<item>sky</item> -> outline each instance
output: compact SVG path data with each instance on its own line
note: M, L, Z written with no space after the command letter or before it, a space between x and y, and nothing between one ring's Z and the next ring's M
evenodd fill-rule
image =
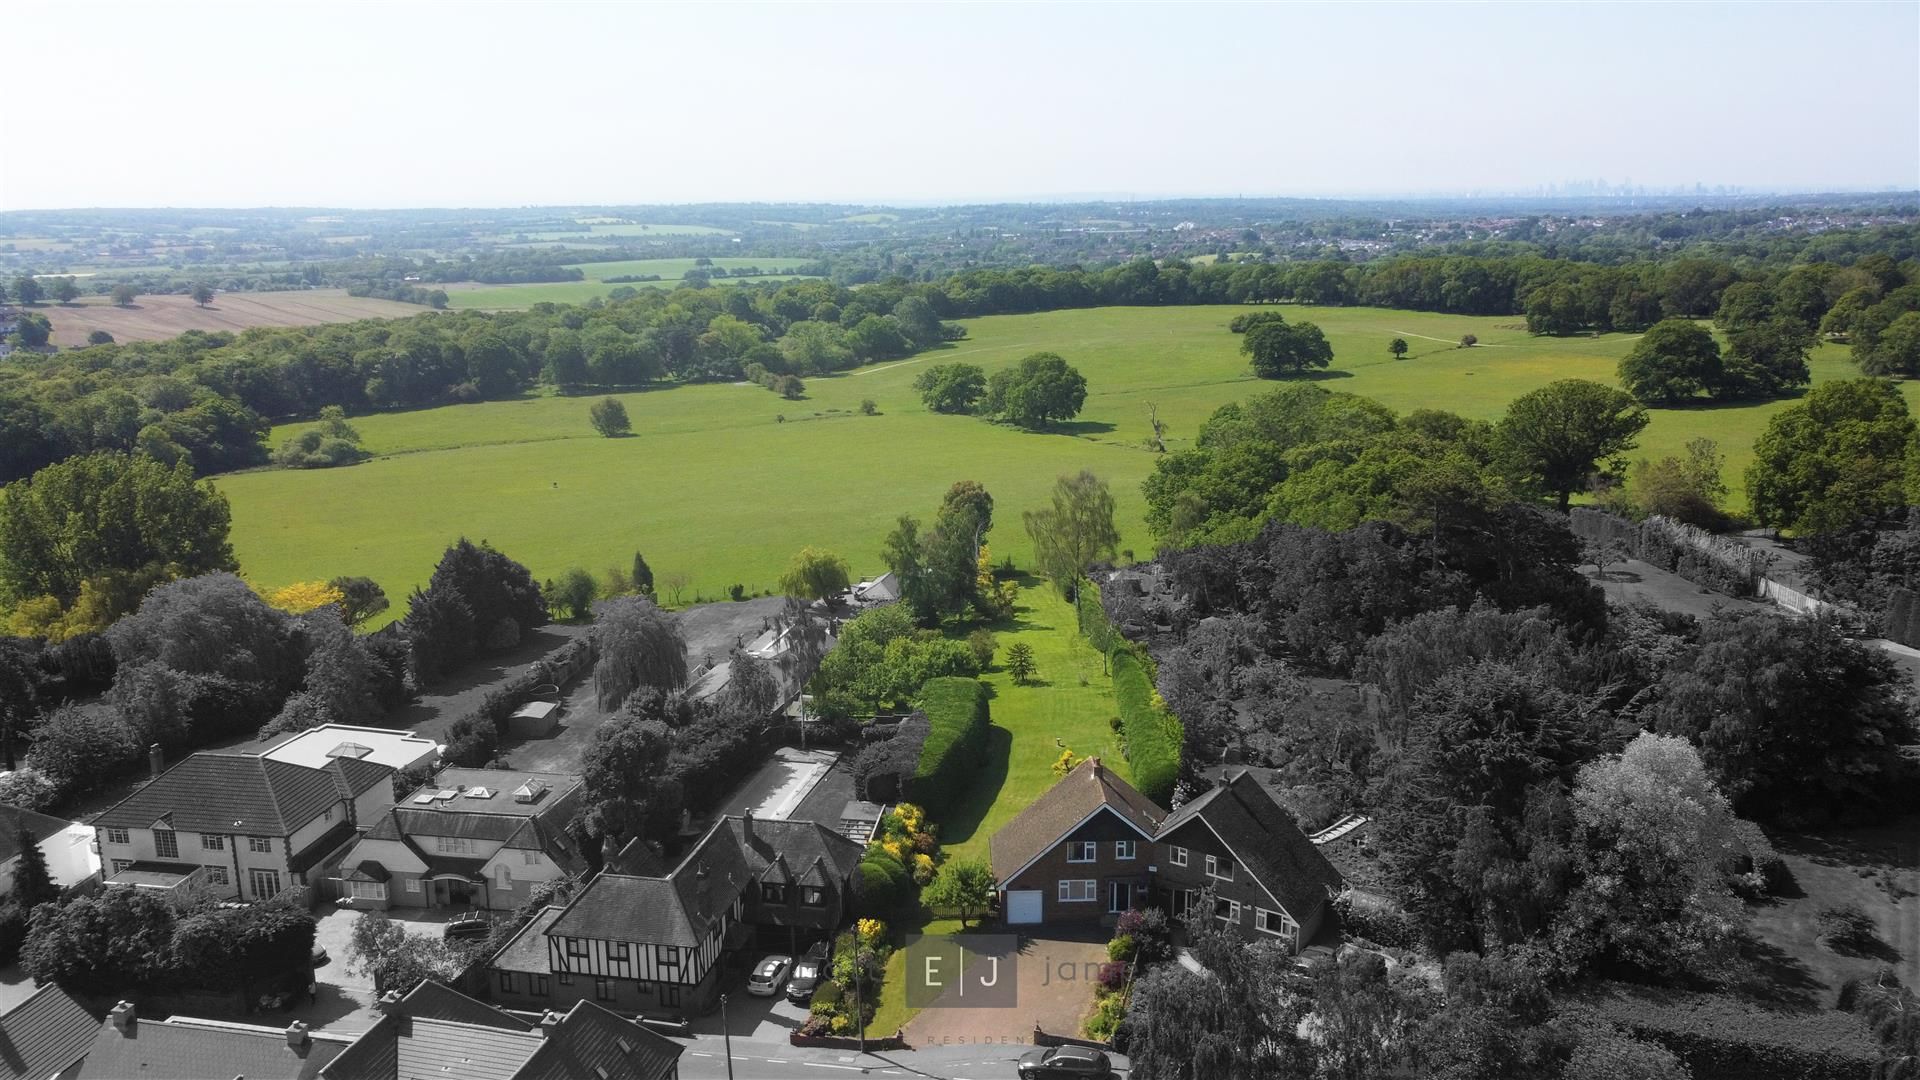
M1799 191L1920 187L1920 2L1699 4L759 4L146 2L8 2L8 107L0 111L0 210L107 206L495 206L767 201L889 203L1020 201L1075 196L1348 195L1517 191L1581 180Z

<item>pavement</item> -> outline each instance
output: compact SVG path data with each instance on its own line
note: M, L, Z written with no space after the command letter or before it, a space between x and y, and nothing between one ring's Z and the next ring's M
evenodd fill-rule
M789 1003L783 994L765 998L750 995L745 992L743 979L734 979L724 1014L719 1009L691 1021L695 1034L717 1036L726 1034L737 1040L744 1039L767 1041L785 1045L789 1034L803 1025L808 1015L808 1007Z
M718 1036L699 1036L692 1040L678 1063L681 1080L717 1080L731 1076L737 1080L822 1080L835 1076L877 1076L942 1080L1004 1080L1015 1076L1018 1059L1033 1047L1023 1044L954 1046L924 1050L884 1051L864 1054L849 1050L794 1047L783 1042L734 1038L731 1047L731 1071L726 1044ZM1117 1076L1128 1076L1128 1063L1124 1056L1109 1054Z

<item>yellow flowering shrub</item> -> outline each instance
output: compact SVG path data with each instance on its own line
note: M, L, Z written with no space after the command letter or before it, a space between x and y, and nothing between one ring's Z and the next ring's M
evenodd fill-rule
M295 583L264 594L263 598L270 606L292 614L303 614L327 605L344 603L344 593L325 581L308 581Z
M1057 777L1063 777L1074 768L1079 761L1075 756L1071 748L1064 748L1052 766L1052 772Z
M885 937L886 929L883 921L870 918L861 918L856 925L856 933L859 943L864 946L871 947L881 941Z
M912 874L914 882L918 885L924 886L931 880L935 872L934 862L929 854L914 854L912 865Z

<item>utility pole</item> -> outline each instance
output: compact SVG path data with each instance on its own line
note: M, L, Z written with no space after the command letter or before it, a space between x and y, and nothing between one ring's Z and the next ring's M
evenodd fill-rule
M861 1001L862 965L860 959L859 931L856 923L853 946L854 954L852 967L855 998L855 1014L854 1018L858 1031L859 1051L862 1055L866 1053L864 1029L865 1025L864 1011Z
M728 995L723 993L720 997L723 1025L723 1036L728 1080L733 1080L734 1076L731 1055L730 1028L727 1011L728 1001Z

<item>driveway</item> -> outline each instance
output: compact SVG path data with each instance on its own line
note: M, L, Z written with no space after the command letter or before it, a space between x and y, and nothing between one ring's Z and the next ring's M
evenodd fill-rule
M1081 1021L1092 1009L1094 976L1107 959L1104 935L1099 941L1021 935L1016 968L1016 1004L1005 1007L975 1007L961 1004L951 991L936 1004L921 1011L905 1025L906 1042L917 1048L978 1045L1018 1045L1031 1043L1035 1025L1053 1034L1078 1035Z
M298 1002L286 1016L307 1022L315 1028L338 1032L366 1031L378 1018L372 977L348 970L348 950L353 924L364 911L328 904L317 912L316 944L327 951L329 961L316 971L316 998ZM437 940L441 935L444 922L460 912L452 910L393 909L386 915L410 934Z

